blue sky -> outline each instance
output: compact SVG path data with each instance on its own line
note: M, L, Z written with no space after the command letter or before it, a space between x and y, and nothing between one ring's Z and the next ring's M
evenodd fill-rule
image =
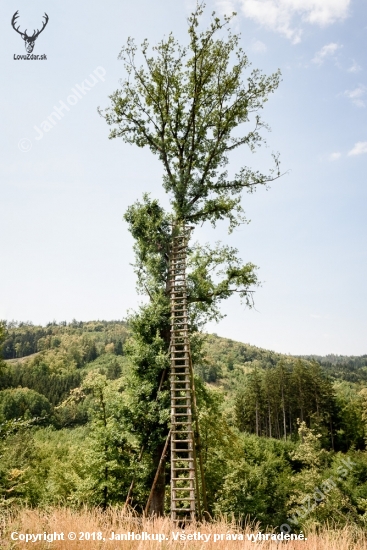
M161 189L162 168L151 153L108 138L108 127L97 113L97 106L106 107L124 72L122 62L116 58L129 35L141 43L145 37L153 44L172 31L183 44L187 39L186 20L195 3L187 0L118 2L112 0L53 3L43 0L2 2L0 12L2 126L0 167L1 217L0 318L45 323L51 320L119 319L138 304L132 267L132 241L122 217L127 207L147 191L169 204ZM205 242L222 241L238 248L243 259L257 264L262 285L255 293L255 310L245 310L234 297L222 307L226 317L217 325L208 325L209 331L283 353L367 354L366 336L367 274L366 230L367 108L366 46L367 32L367 12L364 0L227 0L207 2L204 26L214 8L219 13L239 12L233 23L234 31L241 33L241 44L253 65L268 74L280 68L283 76L280 87L266 105L262 115L273 131L266 136L269 145L253 155L244 149L231 156L231 170L245 164L264 169L270 165L272 151L279 151L285 175L267 190L261 189L253 195L244 195L243 204L251 223L228 235L224 226L200 228L195 237ZM14 60L13 56L25 54L24 42L9 23L18 9L20 30L39 29L46 11L50 22L35 43L34 54L47 54L47 60ZM48 115L66 104L48 132L40 132Z

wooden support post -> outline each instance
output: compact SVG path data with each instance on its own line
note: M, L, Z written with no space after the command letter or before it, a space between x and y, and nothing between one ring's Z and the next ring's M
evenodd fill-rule
M171 434L171 430L170 430L166 439L165 445L163 450L157 470L155 475L151 489L145 509L144 514L144 515L148 515L150 503L151 503L152 498L160 473L168 448L168 445L170 441Z

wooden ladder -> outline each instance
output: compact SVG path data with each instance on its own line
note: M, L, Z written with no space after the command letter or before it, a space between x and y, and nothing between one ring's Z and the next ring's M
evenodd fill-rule
M195 506L198 488L197 481L195 446L193 427L192 390L192 375L189 338L188 333L187 289L186 284L186 253L190 230L183 225L177 235L173 235L172 251L170 266L171 301L171 340L170 349L171 371L170 376L171 398L171 519L175 522L182 522L194 520L196 511Z

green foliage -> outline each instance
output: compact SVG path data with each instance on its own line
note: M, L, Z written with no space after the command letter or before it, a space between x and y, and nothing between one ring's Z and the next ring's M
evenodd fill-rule
M261 521L262 526L289 524L293 531L333 520L341 525L351 521L359 525L367 525L367 456L365 450L354 451L367 423L365 390L360 385L344 382L334 384L334 447L344 452L332 452L326 433L327 401L321 400L331 383L313 363L303 360L296 375L292 372L299 363L296 359L213 335L193 335L196 366L195 384L199 411L200 433L210 512L214 515L227 514ZM47 350L34 357L15 362L8 360L1 381L12 372L23 372L21 380L35 381L44 370L43 387L61 380L52 370L62 346L67 347L66 333L83 350L83 341L97 334L96 345L100 355L94 360L78 368L72 358L61 366L58 376L78 374L78 386L64 392L61 405L57 399L51 415L53 426L44 426L26 413L21 420L3 420L0 427L0 506L26 505L32 506L65 505L69 506L121 504L125 501L129 485L135 475L133 504L139 512L145 505L155 469L155 457L165 439L169 414L169 396L163 382L162 391L156 392L167 363L166 342L160 335L167 322L166 302L160 294L160 302L147 304L130 321L130 339L124 343L124 356L116 355L110 343L115 324L89 323L60 326L58 351ZM262 423L261 436L237 431L236 398L242 390L256 385L256 375L260 383L260 393L266 401L265 382L272 391L271 403L278 406L280 434L282 438L282 376L286 377L284 387L285 403L304 407L304 424L295 428L291 439L276 439L277 432L266 438ZM255 391L244 402L245 410L251 410L249 429L255 431ZM9 388L0 392L0 400L17 393L43 399L44 394ZM301 389L306 392L303 401L298 398L297 377L303 382ZM319 414L324 423L312 413L319 395ZM308 502L315 503L315 496L320 499L311 511L306 513ZM211 385L202 380L211 374L216 380ZM138 460L142 444L145 448L142 458ZM169 482L168 464L164 481ZM292 402L291 387L296 394Z
M48 364L46 359L41 356L38 356L26 363L22 363L8 364L0 381L0 387L5 388L11 387L16 388L20 386L29 388L43 395L54 405L60 403L68 394L70 390L80 385L81 379L80 373L72 369L54 373Z
M230 427L227 420L223 414L223 396L221 392L213 390L203 385L197 378L195 384L197 392L197 402L199 414L200 442L200 446L205 473L205 479L207 487L207 496L209 511L210 513L214 513L217 494L221 487L224 479L228 471L228 464L233 462L240 461L242 456L241 442L237 432Z
M48 416L51 411L51 406L48 400L42 395L28 388L19 388L15 389L11 389L0 392L0 418L7 420L17 419L22 418L29 419L33 417L41 417Z
M241 430L271 437L285 438L297 432L297 419L305 420L308 426L317 426L324 434L324 444L333 446L335 437L333 424L337 423L335 395L330 381L324 376L318 364L288 358L287 360L282 359L273 367L266 369L262 368L261 362L253 362L254 368L245 378L236 392L235 405L236 421L237 425Z
M19 323L11 322L3 325L3 355L5 359L19 359L43 351L52 350L51 356L58 352L62 357L66 354L68 359L75 361L78 367L87 362L91 361L104 352L105 344L114 343L115 353L121 356L123 344L126 338L126 324L118 321L108 322L104 321L78 322L74 320L69 325L65 322L57 323L49 323L46 327L36 326L30 323Z
M336 400L338 416L336 439L336 443L339 450L346 451L352 446L363 450L364 446L365 427L363 420L363 393L361 393L360 387L345 381L334 383L336 394Z
M72 430L55 431L54 428L49 427L37 430L22 429L9 436L0 443L0 491L3 506L10 506L14 504L25 506L66 505L79 503L78 488L81 484L84 467L84 454L87 450L86 443L86 428L76 428Z
M126 433L124 425L121 421L123 404L120 381L109 381L105 376L93 371L88 374L83 383L82 390L91 396L89 403L89 413L90 419L89 432L86 444L87 449L85 456L83 476L78 488L77 496L82 502L86 502L106 508L110 504L121 502L126 494L132 472L129 467L132 453L134 449L134 439Z
M0 378L3 374L5 364L3 360L3 341L5 337L5 334L6 324L4 321L0 321Z
M367 355L363 355L358 357L354 356L343 356L331 354L323 357L316 355L304 356L304 359L317 361L318 363L322 365L324 371L328 373L330 377L338 381L343 380L353 383L367 382Z
M129 321L133 336L127 342L125 348L127 354L131 361L131 368L127 375L126 382L126 394L127 406L124 412L125 416L125 421L130 430L139 440L139 444L145 448L148 453L154 453L157 448L164 444L168 431L169 410L170 402L168 392L168 381L167 370L169 366L168 352L169 324L169 305L167 300L163 295L158 295L153 303L141 306L139 313L132 315Z
M367 388L363 388L360 392L359 394L362 401L362 419L364 422L364 434L365 432L366 444L367 442Z
M223 31L228 28L231 18L225 17L223 21L214 15L208 29L198 32L199 22L205 4L199 4L188 20L189 45L183 48L171 34L153 47L154 56L148 55L149 43L144 40L141 51L146 67L137 65L137 47L131 38L119 55L124 62L128 78L122 82L122 88L110 96L111 106L104 115L108 124L113 126L110 137L121 137L125 142L148 148L159 157L164 169L163 185L166 191L170 194L175 218L195 224L206 221L216 222L227 217L233 227L241 218L240 194L244 188L251 192L257 184L265 184L279 176L277 158L275 172L265 175L244 166L231 180L226 169L229 152L243 145L254 151L262 141L260 131L268 126L262 122L259 112L270 95L279 85L280 75L279 71L268 77L262 75L259 70L253 70L243 82L243 74L250 67L247 57L239 46L239 36L230 34L224 39ZM242 125L253 126L243 133ZM235 132L240 127L240 135Z
M123 345L127 336L127 331L125 323L117 322L94 322L84 323L74 321L68 325L66 323L50 324L46 327L34 327L30 324L7 324L6 339L9 348L11 342L22 341L24 346L28 343L36 342L37 348L42 350L28 357L8 360L0 373L0 389L13 388L20 386L32 389L42 394L55 406L65 400L71 390L79 386L87 371L91 368L100 368L105 370L109 377L118 377L122 371L123 357ZM94 363L99 358L100 363Z
M302 469L291 477L289 483L291 489L288 504L289 517L287 519L288 524L297 529L323 524L331 519L340 526L353 522L362 526L366 524L366 518L364 504L367 493L367 458L366 453L331 454L320 448L320 435L313 434L302 422L299 427L301 442L297 449L292 453L292 457L304 465Z
M262 439L247 435L242 437L242 455L241 459L229 461L220 490L218 492L215 504L215 510L219 515L223 513L244 519L248 517L260 521L264 528L269 525L278 525L282 523L287 514L287 502L290 490L289 483L289 478L292 472L289 454L292 444L279 441Z

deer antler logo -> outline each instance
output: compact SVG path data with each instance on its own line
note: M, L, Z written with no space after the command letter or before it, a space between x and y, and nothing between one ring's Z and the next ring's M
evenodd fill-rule
M19 31L20 26L16 27L17 19L19 16L18 11L16 11L12 18L11 23L12 26L17 33L21 35L22 38L25 42L25 46L27 53L32 53L34 48L35 42L41 32L43 31L47 24L49 19L48 15L45 12L44 17L45 21L42 22L42 26L41 30L33 30L33 35L29 36L27 34L27 29L23 32Z

